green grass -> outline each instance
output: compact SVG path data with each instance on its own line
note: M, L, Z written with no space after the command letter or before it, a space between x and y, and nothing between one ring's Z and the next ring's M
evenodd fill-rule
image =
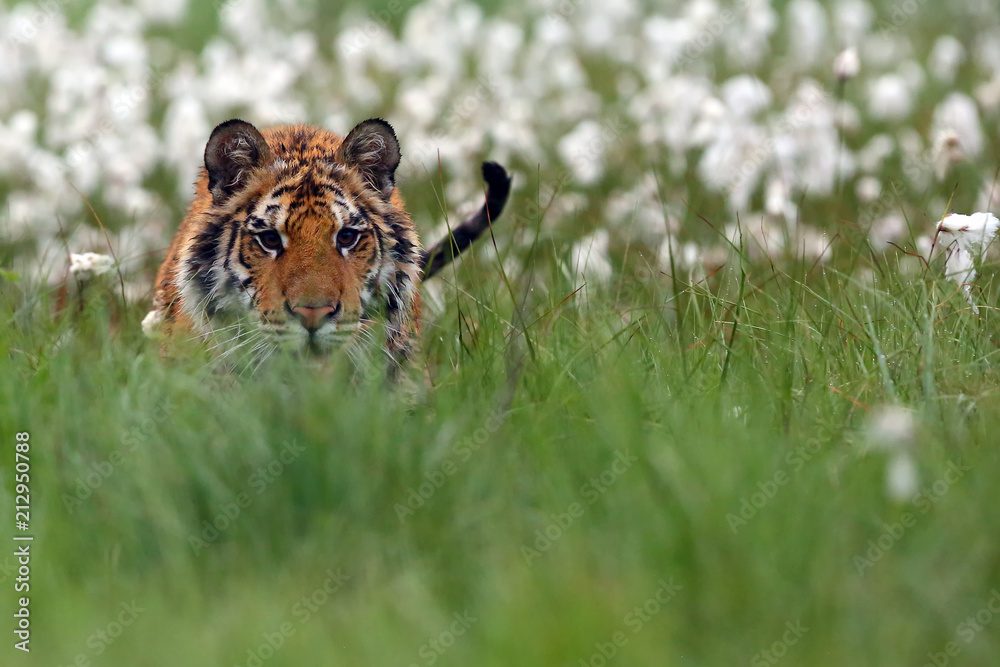
M1000 137L992 132L983 165L958 167L948 181L914 193L894 155L880 178L901 190L873 217L846 186L842 198L805 197L801 217L830 233L834 258L821 266L788 255L759 260L733 247L724 265L702 283L658 271L653 247L614 245L615 281L605 286L568 279L561 267L578 237L599 226L608 196L657 168L669 203L683 214L683 239L719 245L725 199L697 182L692 155L686 177L668 183L666 158L640 145L630 127L609 151L609 176L598 188L562 187L588 197L582 214L554 223L539 218L559 174L530 164L511 164L524 177L496 231L505 265L522 267L504 277L489 239L442 277L448 306L427 316L412 392L387 390L373 373L356 373L340 354L321 367L276 357L253 373L224 372L203 352L168 361L138 330L145 304L122 305L117 281L64 291L0 278L0 537L0 595L6 615L14 610L13 477L15 432L31 433L32 654L16 652L8 614L0 665L218 666L385 665L567 666L608 665L775 665L763 652L776 646L786 665L992 665L1000 649L1000 628L986 605L1000 588L1000 495L997 284L995 263L985 267L974 292L982 314L975 316L937 261L929 268L897 251L873 253L864 241L871 219L889 210L928 211L936 199L969 214L989 162L1000 152ZM887 456L866 443L869 412L889 402L914 409L918 432L912 450L923 490L912 502L895 502L886 493ZM445 208L429 176L403 184L403 193L423 229ZM195 53L218 29L208 2L168 36ZM949 9L927 7L905 30L924 34L924 54L944 24L965 35ZM944 92L929 84L919 101L921 129ZM888 128L868 125L845 141L855 150ZM0 242L0 268L32 248ZM981 82L964 67L955 88L968 91ZM181 211L171 182L150 185ZM340 10L323 9L317 25L336 27ZM909 219L914 237L934 226L927 217ZM862 82L851 82L846 98L863 105ZM87 3L67 9L71 22L83 18ZM268 639L281 648L256 661ZM131 221L104 218L112 231ZM877 2L883 20L893 3Z
M999 585L996 505L999 500L996 286L988 277L978 288L984 316L975 318L955 287L923 268L905 275L898 256L872 258L842 238L835 266L814 267L787 257L755 265L734 250L726 267L702 285L639 271L642 261L625 259L623 278L604 288L590 284L586 303L556 267L557 243L520 250L524 272L508 277L523 310L517 315L488 242L445 279L454 298L426 323L422 359L432 381L412 393L393 391L353 373L339 356L321 368L279 358L250 375L216 371L204 356L165 362L137 330L143 308L121 308L114 283L90 286L58 310L54 296L21 284L4 284L0 359L4 484L10 490L14 432L31 433L33 653L5 664L70 665L81 654L94 665L246 665L267 634L288 633L266 665L407 665L598 665L617 635L616 664L753 664L797 622L809 630L787 648L787 665L921 665L954 639L964 664L988 664L1000 645L989 625L966 644L957 626L982 608ZM894 503L885 494L886 456L865 447L866 409L893 400L916 409L920 429L914 451L924 488L943 478L951 462L967 471L913 503ZM115 622L133 602L142 610L109 646L95 632ZM450 649L436 653L430 641L449 643L455 613L468 615ZM859 572L859 561L881 537L888 550ZM737 520L744 498L761 506ZM659 591L665 602L634 613ZM4 597L11 600L14 574L5 574ZM11 495L4 493L3 516L12 517ZM304 607L303 595L325 601Z

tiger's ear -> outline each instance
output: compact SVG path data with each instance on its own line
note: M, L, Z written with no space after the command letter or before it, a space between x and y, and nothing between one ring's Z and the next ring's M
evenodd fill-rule
M400 162L401 156L399 144L393 129L388 123L380 119L370 119L360 123L351 130L338 149L337 154L338 159L348 166L357 168L370 186L379 191L384 199L388 200L395 186L394 174Z
M253 125L241 120L233 119L220 124L214 129L206 146L204 159L209 181L208 186L216 205L221 205L236 192L246 185L251 171L268 160L270 156L270 150L263 136Z

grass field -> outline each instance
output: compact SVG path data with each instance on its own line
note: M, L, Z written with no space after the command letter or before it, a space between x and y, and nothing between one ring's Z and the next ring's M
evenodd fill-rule
M693 157L678 171L666 151L645 150L634 125L606 151L607 173L593 186L561 176L559 164L512 155L516 191L494 234L430 285L421 351L409 389L391 389L339 353L322 365L280 355L255 368L224 370L203 350L168 361L139 328L149 304L125 288L148 283L158 254L122 276L46 282L22 268L46 245L4 235L0 266L18 270L0 277L0 460L2 464L0 581L6 624L0 664L65 666L476 665L486 666L721 665L993 665L1000 650L1000 495L999 288L993 254L982 264L972 293L980 312L975 315L959 284L943 275L944 256L916 257L944 208L970 214L996 168L997 115L984 110L982 155L956 163L944 179L911 183L900 149L876 175L893 197L863 202L853 176L826 195L798 194L798 216L825 234L818 254L789 231L777 249L761 248L762 214L728 208L725 197L706 185ZM608 251L576 267L580 239L601 227L608 202L646 176L661 185L651 209L678 226L665 255L626 220L614 229ZM15 583L15 433L30 432L31 654L14 650ZM448 168L401 184L428 242L433 225L455 212L454 181L475 181ZM944 9L928 8L904 29L921 61L944 26L967 26ZM144 182L174 215L185 203L170 169L159 168ZM874 219L897 209L907 221L894 246L871 242ZM946 86L930 83L916 100L912 123L925 130ZM895 125L867 119L843 142L854 151ZM96 188L95 212L113 232L130 223ZM983 78L969 66L951 86L969 92ZM64 255L73 238L53 233L49 248ZM849 83L845 97L864 107L863 87ZM686 260L683 243L697 243L706 259ZM190 50L204 45L189 16ZM760 210L765 195L756 190L749 209ZM87 208L71 222L94 225Z

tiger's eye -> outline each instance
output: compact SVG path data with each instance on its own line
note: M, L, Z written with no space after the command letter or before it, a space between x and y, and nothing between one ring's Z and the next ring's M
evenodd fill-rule
M279 233L273 230L266 230L256 234L256 239L264 250L273 252L281 250L283 246L281 237Z
M356 243L361 233L357 229L344 228L339 231L336 237L338 245L344 248L350 248Z

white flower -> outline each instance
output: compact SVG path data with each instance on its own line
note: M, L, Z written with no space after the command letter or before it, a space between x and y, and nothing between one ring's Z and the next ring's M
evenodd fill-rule
M929 69L932 75L939 81L946 84L953 83L958 69L966 59L965 49L960 41L952 36L946 35L939 38L936 42L931 53L929 61Z
M858 180L855 188L856 194L861 202L870 203L876 200L880 197L882 190L882 184L880 180L872 176L866 176Z
M915 460L907 453L900 452L892 456L886 469L886 491L891 499L898 502L906 502L912 500L918 492L919 484L919 476Z
M839 80L844 81L851 79L857 76L860 70L860 60L856 48L849 48L841 52L835 59L833 67L835 74Z
M835 111L835 122L837 127L844 132L851 134L856 134L861 130L862 124L862 119L861 114L857 107L846 100L842 100L836 104Z
M178 173L177 184L179 196L188 197L191 191L191 183L195 181L200 167L205 143L211 129L201 102L195 95L183 94L175 97L166 112L162 128L164 139L164 158Z
M900 212L895 211L875 221L872 225L869 235L869 239L873 248L879 251L884 251L889 247L889 243L898 239L907 233L907 227L906 220Z
M609 233L605 230L598 230L592 234L578 241L571 250L571 262L573 274L582 277L587 283L606 283L610 281L613 273L612 266L608 256L609 240Z
M937 132L933 141L933 162L936 176L939 181L943 181L952 165L965 159L961 139L953 129L949 128Z
M114 259L109 256L91 252L81 254L71 253L70 258L70 273L77 278L84 281L88 280L93 276L99 276L109 272L114 267Z
M777 14L771 6L771 0L746 0L741 3L743 20L736 23L728 32L724 45L730 62L741 67L754 66L760 63L769 50L771 36L777 26L778 20Z
M1000 220L990 213L980 212L968 216L956 214L952 214L944 218L938 225L938 233L943 234L949 234L954 237L956 242L959 247L974 254L982 255L1000 228Z
M911 59L908 59L898 64L897 70L906 82L913 96L917 95L925 85L927 77L925 70L919 63Z
M964 155L970 159L977 159L983 151L984 139L978 110L974 101L968 95L956 92L951 94L935 109L932 128L935 135L951 130L956 135Z
M138 4L140 11L144 14L152 21L174 24L182 20L187 8L187 0L139 0ZM215 3L216 8L222 3Z
M883 405L874 411L868 421L867 438L869 448L888 453L890 458L885 470L885 489L888 496L897 502L905 502L911 500L916 493L920 483L917 467L910 452L916 434L916 422L912 411L900 405Z
M994 115L1000 108L1000 73L997 73L989 82L979 85L975 90L975 94L977 101L986 115Z
M748 75L738 75L727 80L721 87L721 97L732 114L738 117L750 117L767 108L771 105L772 98L770 89L758 78Z
M662 271L668 274L675 268L679 270L685 270L693 274L698 273L699 277L703 272L698 270L702 264L702 251L695 243L691 242L682 243L672 235L667 235L661 245L658 253L659 265Z
M948 245L950 251L946 263L946 276L962 285L967 302L971 305L974 313L978 315L979 311L971 296L971 284L976 278L975 262L980 261L1000 228L1000 221L993 214L981 212L970 216L953 214L946 217L937 225L937 236L942 239L942 243L948 239L953 239Z
M670 19L662 16L654 15L643 22L642 33L646 45L655 59L665 63L686 62L690 57L683 54L685 45L691 43L698 34L697 27L688 18Z
M568 166L577 182L583 185L591 185L600 179L604 173L605 154L609 141L614 140L599 123L591 120L587 120L578 124L576 128L559 141L557 149L564 163Z
M842 151L839 135L836 125L836 109L830 96L814 81L808 79L800 83L786 109L782 120L774 126L774 153L783 178L789 185L789 198L795 200L795 193L805 192L811 195L825 196L832 192L839 173L842 181L850 177L855 170L854 157L850 151Z
M915 428L915 421L912 411L899 405L885 405L876 409L872 414L869 421L867 433L868 441L873 448L894 451L904 449L910 446L914 438Z
M875 19L875 13L871 5L865 0L843 0L833 5L834 22L840 42L846 44L857 44L866 34L870 29Z
M878 134L871 138L865 146L858 152L858 165L861 172L872 174L878 172L882 169L883 162L892 155L896 148L896 142L891 136L884 134Z
M788 6L786 19L790 44L790 51L796 62L807 67L816 63L826 46L827 34L827 17L824 7L816 0L795 0Z
M753 212L741 217L738 223L734 222L725 224L724 233L729 240L737 249L742 244L749 256L754 259L767 259L781 256L786 247L787 234L785 228L771 221L762 212Z
M994 208L1000 200L1000 187L995 181L995 171L987 167L983 172L981 184L974 209L984 211L988 211Z
M832 243L827 234L810 227L802 225L798 231L796 251L802 259L809 262L826 263L832 258Z
M782 178L772 177L765 188L765 211L774 218L783 218L787 225L791 226L795 223L798 211L795 203L791 200L789 186Z
M723 124L727 120L729 113L727 107L717 97L709 97L704 100L698 113L698 119L692 128L689 128L688 139L690 145L699 147L707 145L715 140Z
M886 74L871 82L868 89L869 111L872 117L878 120L903 120L911 114L913 102L911 90L905 78L898 74Z
M760 180L763 170L773 159L774 151L770 148L765 130L753 122L735 120L721 125L717 134L705 150L698 165L699 175L707 186L714 190L727 190L729 206L733 211L745 209Z

